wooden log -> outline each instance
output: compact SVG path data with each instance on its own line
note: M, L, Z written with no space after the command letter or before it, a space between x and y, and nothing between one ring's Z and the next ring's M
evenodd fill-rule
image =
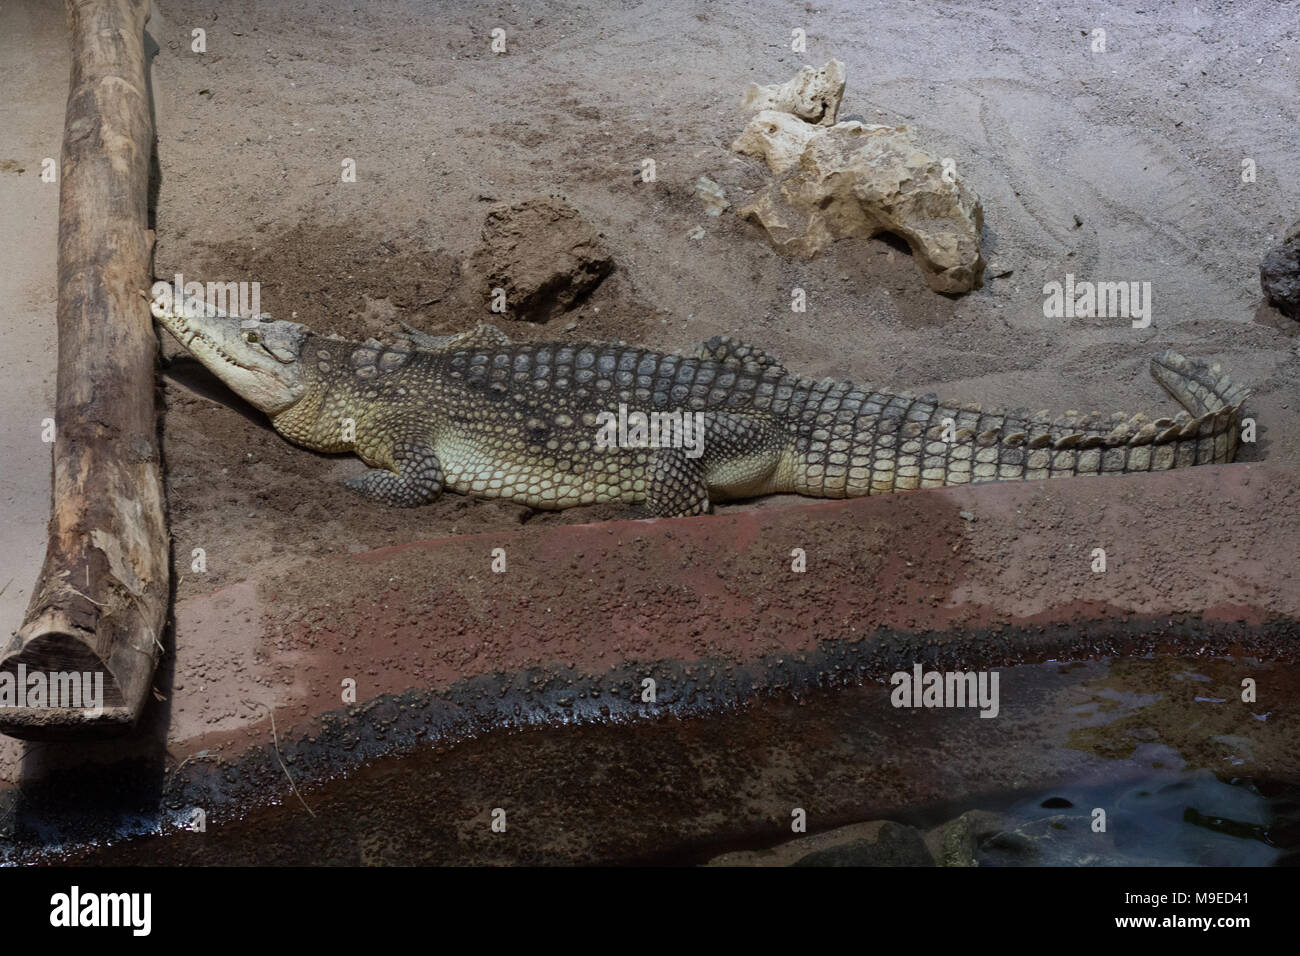
M46 557L22 626L0 657L0 732L30 739L127 731L137 721L152 685L169 598L169 536L166 522L155 396L157 342L147 303L139 293L150 286L152 237L148 229L148 192L153 130L144 45L149 0L67 0L73 58L60 170L57 325L58 357L52 508ZM74 674L83 675L80 700L73 698ZM98 708L94 703L96 681L102 689Z

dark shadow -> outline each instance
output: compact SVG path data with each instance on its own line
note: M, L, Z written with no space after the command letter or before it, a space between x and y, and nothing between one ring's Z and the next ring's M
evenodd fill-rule
M179 355L160 369L161 374L171 381L183 386L196 394L230 408L260 427L271 430L271 425L266 415L235 393L199 361L188 355Z
M146 29L144 36L144 44L146 83L152 140L150 154L147 213L148 228L156 230L156 210L162 182L162 175L158 151L157 123L154 93L152 88L151 71L152 63L160 51L160 47Z
M1271 305L1265 298L1261 298L1253 316L1253 322L1285 333L1293 336L1300 335L1300 320L1290 318L1279 309Z
M895 233L886 231L877 233L871 238L888 246L895 251L911 258L913 254L910 246L904 239Z
M882 243L891 249L909 258L915 258L912 248L902 237L892 232L884 231L875 234L871 239ZM928 290L931 292L955 302L970 294L969 292L948 292L937 290ZM986 283L989 277L986 269L981 282L981 286ZM928 289L924 282L920 283Z

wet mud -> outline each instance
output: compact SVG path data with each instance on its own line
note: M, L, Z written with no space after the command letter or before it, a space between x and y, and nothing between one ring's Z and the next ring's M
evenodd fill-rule
M804 809L811 833L885 817L925 831L975 808L1000 814L1001 823L981 840L980 858L987 866L1075 862L1266 864L1296 861L1300 849L1300 754L1296 749L1300 669L1253 659L1141 657L1000 666L999 714L984 720L976 709L897 708L886 679L860 679L910 665L903 654L869 663L845 647L744 671L709 662L637 668L599 684L564 675L521 674L463 682L441 698L410 692L325 716L313 734L227 762L207 753L162 771L160 787L141 791L146 767L122 765L82 779L118 817L85 818L83 798L53 776L8 810L8 858L91 863L416 864L702 863L724 852L767 847L790 840L791 811ZM677 699L661 707L640 702L638 673L656 673ZM1096 841L1079 821L1099 805L1112 815L1108 838ZM1240 700L1246 677L1260 687L1256 702ZM924 666L941 667L955 658L936 651ZM491 829L496 810L505 810L505 834ZM193 832L196 808L203 808L205 832ZM774 689L755 698L751 687L760 680ZM1062 828L1078 835L1063 847Z

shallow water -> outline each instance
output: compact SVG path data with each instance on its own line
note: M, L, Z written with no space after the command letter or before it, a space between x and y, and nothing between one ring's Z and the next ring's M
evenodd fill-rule
M1270 865L1300 860L1300 778L1294 701L1300 700L1300 668L1236 659L1160 658L1027 665L1000 669L1000 716L982 720L974 710L895 708L883 683L761 698L708 715L491 732L458 744L384 757L273 805L212 815L205 834L180 830L184 807L155 822L152 835L64 851L62 859L104 863L271 863L395 864L700 863L724 851L758 849L789 841L792 810L805 811L810 835L856 822L887 818L927 831L974 809L996 813L998 823L980 836L974 854L980 865ZM1240 700L1245 677L1257 683L1261 704ZM493 831L494 811L505 811L506 832ZM1105 830L1092 827L1098 810L1105 813Z
M983 866L1056 865L1173 866L1263 866L1300 863L1300 787L1293 783L1218 776L1207 769L1161 773L1111 786L1062 784L1047 791L1005 794L1004 799L981 800L979 809L997 812L1003 819L1003 828L981 840L973 857ZM1093 830L1094 810L1107 809L1106 832ZM932 815L914 818L922 825L933 822ZM910 823L913 817L905 813L895 818Z

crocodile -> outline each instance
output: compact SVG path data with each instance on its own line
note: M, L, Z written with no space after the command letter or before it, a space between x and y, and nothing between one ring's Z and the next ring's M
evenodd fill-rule
M508 499L540 510L621 501L648 518L707 513L712 502L778 493L841 498L991 481L1155 471L1233 460L1239 446L1242 404L1248 394L1216 365L1164 351L1151 359L1150 372L1187 411L1169 417L1002 411L871 389L844 382L799 377L762 349L725 336L711 339L687 356L620 343L514 342L489 323L457 335L432 336L410 328L395 343L359 342L314 333L304 325L267 316L238 317L181 295L153 299L153 312L162 326L232 390L267 415L276 431L291 442L323 453L356 453L371 469L344 483L373 499L395 506L426 505L446 490L472 496ZM631 429L636 441L602 443L601 433L615 413L658 421L662 432ZM668 441L674 414L703 426L695 444Z

